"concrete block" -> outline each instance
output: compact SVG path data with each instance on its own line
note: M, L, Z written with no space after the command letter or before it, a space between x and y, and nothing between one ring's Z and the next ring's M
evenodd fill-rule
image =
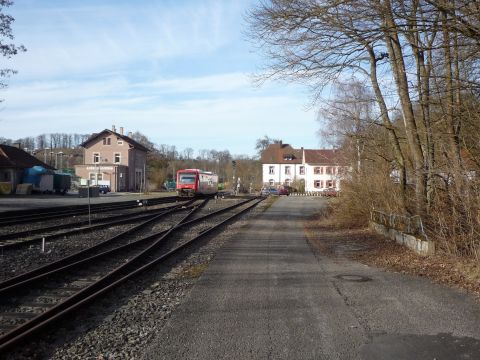
M406 234L400 231L393 229L389 229L385 226L371 221L370 226L373 230L382 235L388 238L393 240L399 244L407 247L415 252L420 255L433 255L435 252L435 247L434 242L430 241L426 241L409 234Z

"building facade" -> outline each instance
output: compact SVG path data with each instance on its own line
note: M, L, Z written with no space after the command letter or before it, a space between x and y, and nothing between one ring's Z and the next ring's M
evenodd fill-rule
M146 189L146 157L149 149L134 140L129 136L123 135L123 127L118 134L114 126L111 131L106 129L97 134L94 134L81 145L84 149L83 165L75 165L75 174L81 178L81 183L86 184L88 179L92 185L109 185L112 192L125 191L141 191Z
M261 157L262 169L262 177L264 186L277 186L284 185L291 186L301 191L312 192L332 188L340 191L342 175L344 171L344 167L339 164L339 157L338 151L327 149L294 149L288 144L281 143L270 144L263 152Z

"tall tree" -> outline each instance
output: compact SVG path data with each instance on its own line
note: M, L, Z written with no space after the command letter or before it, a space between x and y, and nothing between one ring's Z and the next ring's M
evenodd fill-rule
M271 138L266 135L263 136L265 137L257 139L256 142L255 149L256 149L259 156L260 156L265 149L271 144L278 143L282 142L280 141L282 140L278 139Z

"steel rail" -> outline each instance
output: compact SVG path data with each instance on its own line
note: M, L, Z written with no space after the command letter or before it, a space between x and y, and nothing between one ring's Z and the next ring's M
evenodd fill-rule
M43 207L32 209L28 209L16 210L5 212L0 212L0 219L15 218L19 216L23 216L35 214L41 214L54 213L60 211L88 209L88 204L78 204L76 205L66 205L51 207ZM93 208L111 205L113 204L124 205L128 204L133 205L137 204L138 200L127 200L123 201L95 203L90 205L92 209ZM159 201L172 202L180 199L176 196L169 196L167 197L159 197L148 199L140 199L142 200Z
M10 291L17 287L22 285L31 284L34 280L38 280L41 276L52 275L52 271L60 269L66 269L67 266L79 265L81 260L87 262L96 259L101 256L106 256L114 254L114 252L133 246L137 243L150 240L153 238L163 235L165 231L158 232L126 245L124 248L119 247L88 258L87 257L89 254L117 241L126 236L131 234L148 223L155 221L157 219L150 219L147 222L140 224L135 228L129 229L115 236L89 248L78 252L53 262L6 280L0 283L0 295L4 295L7 290ZM212 217L240 206L251 200L247 200L216 211L193 220L183 219L183 222L176 227L178 228L186 227L205 220ZM196 207L199 209L205 205L206 201ZM158 216L164 216L162 214Z
M77 222L65 223L39 228L32 229L11 233L0 234L0 246L9 247L18 245L18 243L3 242L1 241L21 238L37 234L44 234L37 238L27 240L19 243L25 243L30 244L31 242L42 241L43 238L50 240L55 238L69 235L84 231L88 231L92 229L99 229L108 226L137 221L146 218L151 217L160 212L187 204L183 201L182 203L168 207L156 209L142 210L141 212L116 215L92 219L91 221L87 220L82 220ZM70 228L77 228L68 231L45 235L46 233L62 229L67 229ZM98 225L86 226L90 224L97 224L102 223ZM128 219L128 221L124 221L124 219Z
M147 251L156 245L177 227L173 226L168 230L164 231L160 236L157 234L141 239L142 242L149 238L158 239L144 249L127 263L120 266L111 271L95 282L80 290L63 301L57 304L46 311L37 315L26 322L16 327L0 337L0 354L3 349L2 347L5 342L9 343L10 339L15 337L35 325L53 316L58 312L89 295L91 291L99 286L116 274L119 270L135 261ZM119 251L138 245L138 241L135 243L131 243L115 249L97 255L63 267L53 271L22 282L1 290L2 293L8 292L13 289L16 289L20 286L28 284L33 280L37 280L42 277L50 276L55 272L68 270L75 266L81 265L85 265L85 263L90 262ZM175 225L177 225L186 220L198 209L194 208Z
M171 233L180 228L193 221L201 221L205 219L203 217L187 222L185 221L194 213L195 209L190 212L173 227L166 231L158 239L139 254L125 264L120 266L97 281L41 314L3 335L0 339L0 352L5 350L42 328L46 326L99 296L128 279L151 267L157 263L178 252L202 237L247 211L264 199L260 200L237 213L230 216L216 225L199 234L194 238L144 265L130 270L129 268L136 264L139 260L147 256L151 250L156 248L160 242L167 238ZM221 210L227 211L254 200L254 198ZM122 271L127 272L122 275ZM211 216L211 213L205 217ZM214 212L218 214L220 211Z
M69 216L78 216L87 215L88 207L81 207L83 208L69 210L53 211L46 213L37 213L30 215L11 216L0 218L0 227L1 227L40 221L51 220ZM90 213L99 213L109 211L116 211L138 207L138 202L130 202L127 204L107 203L110 205L97 204L100 206L92 207ZM161 200L164 198L160 198L158 199L152 199L144 204L151 206L176 201L172 199L168 201Z
M178 207L178 208L168 210L151 218L144 222L124 231L93 246L57 260L6 280L0 283L0 293L5 292L9 287L10 289L14 286L18 286L27 281L33 282L33 279L38 279L40 275L50 274L54 271L79 262L83 259L87 259L88 256L93 257L92 254L99 250L123 239L127 236L135 233L151 223L156 221L165 216L177 211L188 210L192 209L188 207L182 208ZM130 244L136 244L134 242Z

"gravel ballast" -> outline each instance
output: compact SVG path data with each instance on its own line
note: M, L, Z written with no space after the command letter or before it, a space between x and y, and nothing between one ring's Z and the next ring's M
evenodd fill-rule
M245 225L250 217L263 210L268 204L262 203L232 224L227 226L221 231L206 238L166 264L157 266L148 272L126 283L114 290L104 298L81 310L81 314L68 323L64 321L57 324L57 330L11 353L7 358L12 359L50 358L55 359L134 359L141 358L144 349L162 327L175 309L180 306L192 287L214 257L219 248L235 234L239 228ZM214 211L210 206L206 211Z

